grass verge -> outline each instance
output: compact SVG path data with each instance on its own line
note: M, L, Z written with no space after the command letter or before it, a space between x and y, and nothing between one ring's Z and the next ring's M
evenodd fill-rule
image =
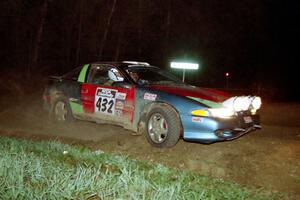
M236 184L201 176L197 174L168 168L161 165L155 165L130 159L128 157L120 155L114 155L100 151L92 151L84 147L78 146L72 146L55 141L42 141L38 142L34 141L24 140L0 136L0 198L3 199L165 199L266 199L281 199L285 196L262 190L246 188Z

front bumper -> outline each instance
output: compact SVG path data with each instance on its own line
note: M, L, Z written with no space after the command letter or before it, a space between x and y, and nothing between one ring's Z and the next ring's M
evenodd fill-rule
M232 140L240 137L245 134L261 128L259 115L240 115L233 118L227 119L222 119L206 117L200 117L186 116L182 118L182 122L184 131L183 136L184 140L203 143L208 143L206 144L222 141Z

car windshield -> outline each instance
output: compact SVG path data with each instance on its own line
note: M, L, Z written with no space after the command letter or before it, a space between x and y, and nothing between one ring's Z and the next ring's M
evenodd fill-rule
M133 81L140 85L159 84L169 85L170 84L175 85L173 84L180 85L186 85L180 79L168 72L156 67L135 66L130 66L130 67L125 68L126 73L131 77Z

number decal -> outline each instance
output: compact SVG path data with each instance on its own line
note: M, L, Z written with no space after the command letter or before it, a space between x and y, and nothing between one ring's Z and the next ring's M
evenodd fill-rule
M97 110L99 113L101 106L102 98L101 97L99 98L98 99L96 103Z
M101 112L105 112L107 110L107 106L106 106L108 101L105 97L103 100L103 103L101 104L102 110L101 108Z
M95 113L103 113L111 115L114 115L115 113L115 105L117 90L113 90L105 88L97 88L95 96Z
M107 111L109 112L107 113L112 113L113 112L112 109L114 105L114 101L112 100L110 100L108 104L109 104L109 107Z

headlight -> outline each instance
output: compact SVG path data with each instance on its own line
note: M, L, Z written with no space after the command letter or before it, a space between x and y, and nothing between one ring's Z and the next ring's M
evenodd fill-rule
M197 116L207 117L208 116L220 118L229 118L233 116L234 115L234 111L233 110L228 108L223 108L223 107L221 108L210 108L206 110L195 110L191 112L192 115Z
M262 102L260 97L254 97L252 101L252 107L257 110L261 107Z
M232 109L226 108L216 108L212 109L207 109L210 111L211 115L211 116L221 118L229 118L233 116L234 115L234 111Z
M251 101L249 97L245 97L244 96L240 97L236 97L236 98L233 103L234 110L238 112L244 110L244 111L249 109L250 105L251 105Z

